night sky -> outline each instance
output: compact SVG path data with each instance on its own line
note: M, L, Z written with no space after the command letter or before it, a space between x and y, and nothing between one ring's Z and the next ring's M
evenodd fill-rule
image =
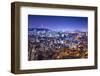
M70 32L78 30L81 31L88 31L88 17L77 17L71 16L73 17L69 16L52 16L38 15L28 15L28 28L47 28L54 31L69 31Z

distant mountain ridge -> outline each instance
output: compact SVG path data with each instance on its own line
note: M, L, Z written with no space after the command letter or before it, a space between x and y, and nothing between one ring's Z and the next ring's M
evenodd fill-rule
M28 28L29 31L37 30L38 31L45 31L43 30L48 31L50 30L46 28Z

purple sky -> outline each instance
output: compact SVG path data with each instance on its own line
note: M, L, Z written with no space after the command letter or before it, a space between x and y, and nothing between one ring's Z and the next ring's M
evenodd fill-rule
M73 17L69 16L52 16L38 15L28 15L28 28L47 28L51 30L58 31L73 31L77 30L84 31L88 31L88 17L75 17L71 16Z

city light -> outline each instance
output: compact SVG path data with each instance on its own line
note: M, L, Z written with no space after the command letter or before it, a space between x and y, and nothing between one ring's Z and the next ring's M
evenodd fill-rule
M88 20L87 17L69 17L65 16L67 17L59 16L43 16L39 15L41 16L35 15L29 15L28 19L29 21L28 26L29 24L28 29L28 59L29 61L34 60L44 60L61 59L75 59L84 58L88 58L88 40L87 23L88 25L87 20ZM71 26L72 25L74 26ZM77 30L78 29L80 30Z

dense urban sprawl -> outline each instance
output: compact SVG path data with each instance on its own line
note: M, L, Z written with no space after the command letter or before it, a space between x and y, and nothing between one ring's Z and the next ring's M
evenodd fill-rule
M44 60L59 59L69 59L84 58L88 58L88 34L87 32L79 31L78 30L73 32L63 31L65 32L59 31L54 31L44 28L29 28L28 31L28 59L29 61L34 60Z

